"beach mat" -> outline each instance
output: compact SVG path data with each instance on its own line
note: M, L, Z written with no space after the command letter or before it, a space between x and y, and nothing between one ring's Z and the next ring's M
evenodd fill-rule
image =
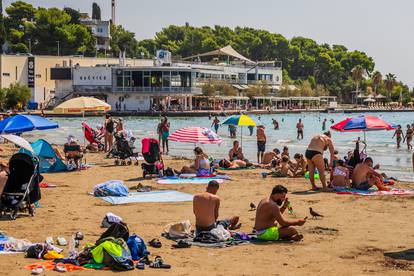
M253 166L249 166L251 167L235 168L217 168L217 170L230 171L248 170L252 170L256 168Z
M399 196L406 195L414 195L414 190L393 189L390 191L367 190L347 189L336 189L337 194L359 195L362 196L390 196L395 195Z
M172 190L166 190L164 191L138 192L129 193L129 195L125 197L100 197L100 199L104 200L114 205L117 205L133 203L142 203L165 202L185 202L193 200L193 195Z
M214 180L218 182L220 184L224 183L225 180L221 178L214 177L210 178L202 177L186 178L172 177L167 177L165 178L161 178L157 180L157 184L164 185L188 184L195 184L200 185L207 184L211 181Z

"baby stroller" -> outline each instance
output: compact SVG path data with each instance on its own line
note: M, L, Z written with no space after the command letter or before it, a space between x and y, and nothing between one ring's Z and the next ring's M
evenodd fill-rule
M41 194L39 184L43 178L39 173L39 166L38 161L27 154L23 153L17 153L12 156L9 162L9 170L8 179L5 185L3 192L0 197L0 211L2 215L9 215L12 220L16 220L18 211L27 211L33 217L35 213L35 208L34 203L40 200Z
M161 171L163 174L164 172L164 165L161 157L160 150L159 141L155 139L149 138L146 138L142 139L142 154L146 163L142 163L141 166L143 173L143 178L144 178L148 175L159 175Z
M83 122L82 125L83 130L85 139L92 145L96 147L99 151L103 151L105 146L102 142L102 138L99 138L96 131L91 128L86 122Z
M131 165L133 160L135 160L135 165L138 165L138 153L137 153L133 151L134 147L130 143L135 141L135 138L130 138L133 140L129 141L128 141L125 136L123 132L114 134L115 141L114 146L108 154L108 157L116 158L115 162L115 165L127 165L125 164ZM125 160L128 159L128 161Z

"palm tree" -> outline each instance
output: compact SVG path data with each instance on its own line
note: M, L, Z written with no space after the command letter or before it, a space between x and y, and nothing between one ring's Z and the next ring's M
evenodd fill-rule
M374 88L374 93L376 94L378 86L379 86L382 81L382 75L379 71L375 71L372 77L372 81Z
M385 86L388 93L387 97L390 98L391 91L392 91L396 83L396 76L394 74L390 73L386 75Z
M365 74L363 67L360 65L358 65L354 67L351 72L352 74L352 78L356 86L356 90L355 99L359 91L359 87L360 83L362 80L364 76L364 72Z

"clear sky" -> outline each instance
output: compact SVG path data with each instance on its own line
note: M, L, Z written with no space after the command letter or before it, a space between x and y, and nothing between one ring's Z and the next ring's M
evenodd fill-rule
M267 29L272 32L280 33L288 38L295 36L302 36L311 38L319 42L325 42L331 44L343 44L351 50L355 49L363 51L374 58L378 70L385 74L391 72L410 86L414 86L414 54L413 50L414 40L414 0L408 0L263 0L210 0L206 1L190 0L162 0L154 1L132 0L117 0L117 22L136 34L136 39L151 38L163 27L172 24L183 24L187 22L196 26L213 26L217 24L231 27L244 26ZM92 0L24 0L36 6L57 7L69 6L84 12L91 12ZM110 0L94 0L101 6L103 18L110 18ZM3 7L7 6L13 1L3 0Z

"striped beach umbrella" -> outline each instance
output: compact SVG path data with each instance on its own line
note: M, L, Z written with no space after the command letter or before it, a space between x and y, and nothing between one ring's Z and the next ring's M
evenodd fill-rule
M373 116L365 115L356 117L348 118L332 126L331 125L331 129L336 131L343 132L373 131L388 130L394 130L395 128L394 126L377 117Z
M185 127L176 131L169 136L167 140L178 142L199 144L219 144L224 141L215 133L211 130L207 128L199 127Z

